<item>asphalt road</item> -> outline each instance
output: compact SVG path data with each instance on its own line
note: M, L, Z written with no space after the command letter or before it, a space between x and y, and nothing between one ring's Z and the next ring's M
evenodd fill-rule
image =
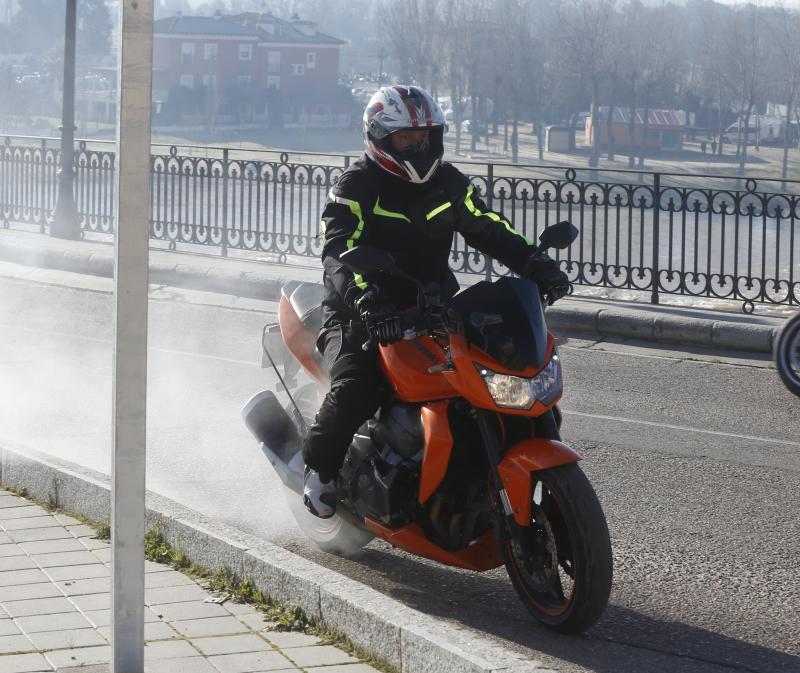
M667 351L652 346L571 340L561 347L567 385L564 401L566 438L584 457L582 464L603 502L613 539L615 575L611 605L601 621L584 637L559 637L538 626L526 613L502 570L479 575L437 566L374 542L354 560L337 559L310 548L292 522L277 479L240 421L239 409L250 394L275 383L260 365L260 329L276 309L270 302L237 302L234 310L222 296L163 288L154 292L150 307L148 487L193 508L263 536L374 587L418 609L487 635L560 671L623 673L755 671L766 673L800 671L800 516L800 402L783 389L766 359L700 351ZM52 279L81 288L53 286L0 278L0 445L31 447L108 473L110 466L112 298L110 280L55 273Z

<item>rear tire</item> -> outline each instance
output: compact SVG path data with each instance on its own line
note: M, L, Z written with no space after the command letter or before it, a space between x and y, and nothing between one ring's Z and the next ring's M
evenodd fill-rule
M530 535L528 548L537 551L533 554L534 562L526 562L522 557L520 544L513 540L507 540L500 544L507 571L517 593L531 614L545 626L562 633L580 633L595 623L607 606L612 580L612 559L610 539L604 514L592 486L577 464L569 464L533 473L533 526L525 529Z
M323 519L315 516L308 511L302 501L302 496L286 488L285 493L289 507L298 525L304 534L318 547L325 552L345 557L350 557L356 554L373 539L374 535L370 532L355 525L339 514L334 514L331 518Z
M778 373L786 387L795 395L800 396L800 312L785 324L775 345L773 353L775 363Z

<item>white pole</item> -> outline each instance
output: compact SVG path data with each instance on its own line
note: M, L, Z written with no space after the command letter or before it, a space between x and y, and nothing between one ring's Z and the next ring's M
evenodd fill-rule
M116 174L117 178L117 230L115 240L115 335L113 401L112 525L112 673L144 673L144 556L146 392L149 216L150 212L150 136L153 0L120 0Z

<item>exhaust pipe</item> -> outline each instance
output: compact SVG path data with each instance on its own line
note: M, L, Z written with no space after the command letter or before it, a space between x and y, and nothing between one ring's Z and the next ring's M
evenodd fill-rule
M302 440L296 426L280 403L273 392L265 390L255 394L245 404L241 412L246 426L260 444L261 450L273 466L284 485L300 495L303 490L303 462L300 453Z

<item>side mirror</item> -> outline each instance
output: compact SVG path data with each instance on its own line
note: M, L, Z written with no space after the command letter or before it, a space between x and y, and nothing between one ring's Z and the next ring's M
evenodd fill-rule
M342 263L355 273L364 275L382 272L391 275L405 277L406 275L399 269L393 256L385 250L365 245L357 245L341 254L339 258Z
M568 248L579 235L579 230L567 220L565 220L546 228L541 234L539 238L540 244L538 251L546 250L550 248L563 249Z

